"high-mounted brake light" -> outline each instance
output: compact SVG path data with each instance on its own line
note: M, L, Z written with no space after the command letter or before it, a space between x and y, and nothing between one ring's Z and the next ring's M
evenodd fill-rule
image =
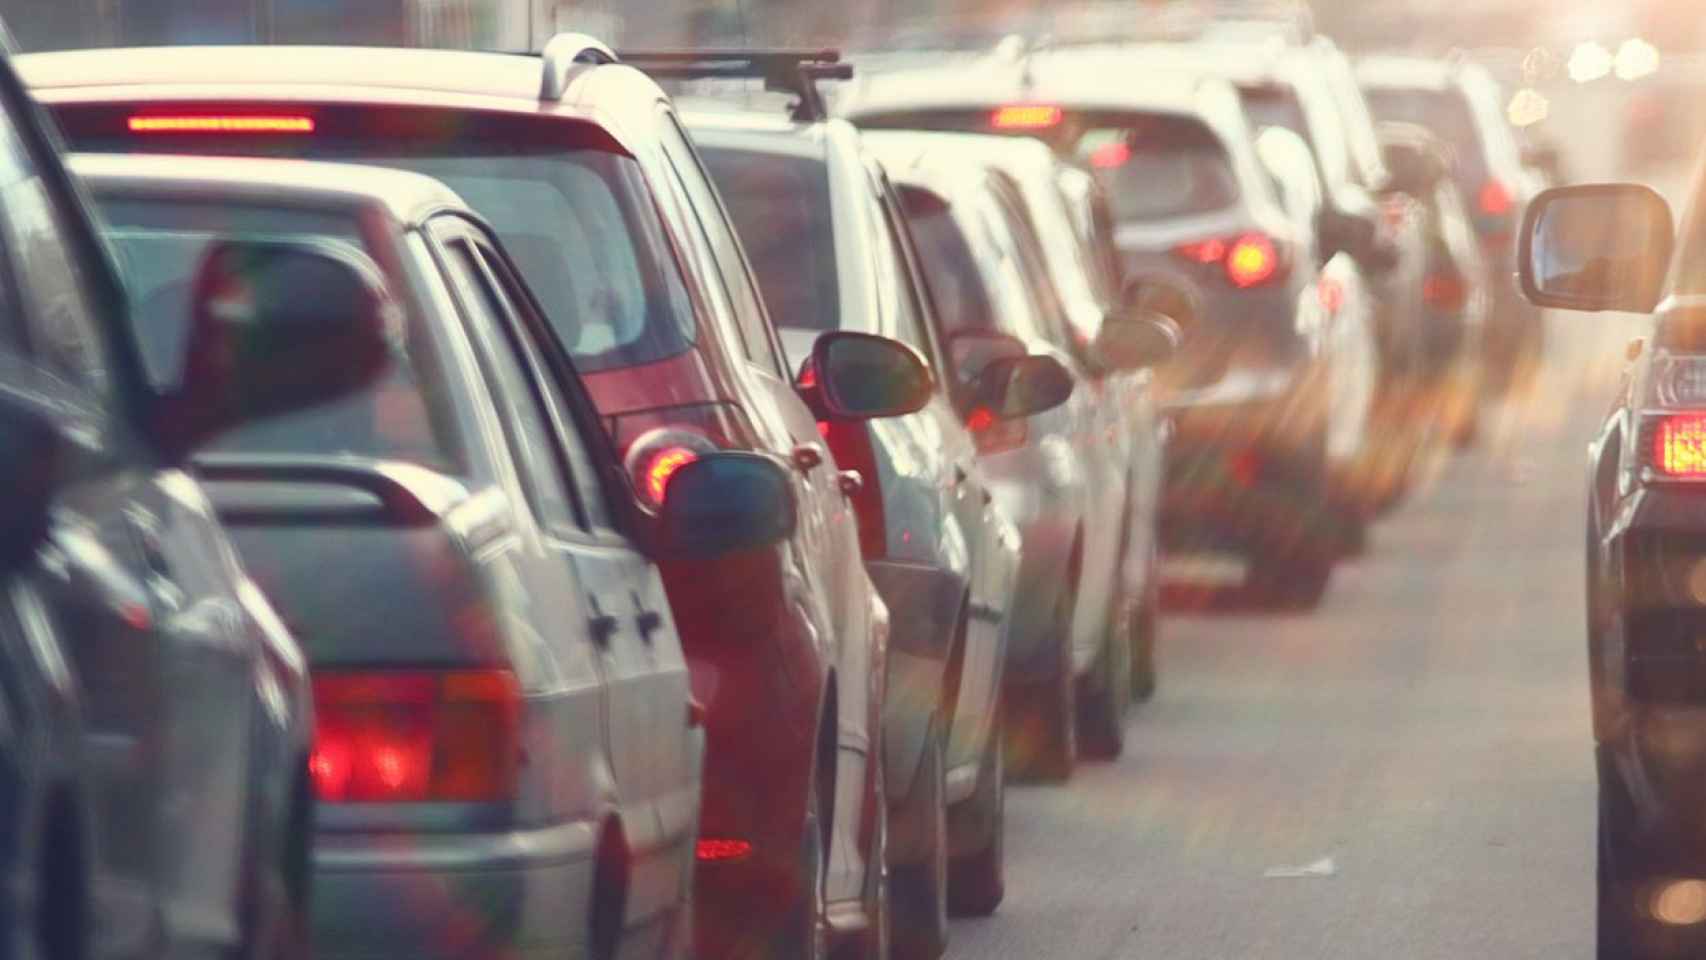
M1508 215L1514 210L1515 200L1507 186L1499 180L1489 180L1483 186L1478 194L1477 205L1480 212L1485 216L1500 217Z
M397 671L315 673L313 680L315 731L308 772L320 800L337 803L476 802L503 799L513 794L520 762L520 718L522 698L515 675L503 670Z
M1271 279L1278 270L1278 253L1272 241L1264 235L1252 233L1242 236L1235 241L1226 256L1226 269L1228 277L1234 285L1240 288L1254 287Z
M166 116L135 115L128 118L127 127L132 133L259 133L304 134L313 133L316 125L312 117L305 115L241 115L219 116L208 115Z
M1042 129L1057 126L1063 120L1063 111L1059 106L1051 105L1023 104L1002 106L995 110L991 118L991 126L997 129Z
M1652 447L1652 466L1660 473L1667 477L1682 479L1706 479L1706 412L1661 415L1651 427Z

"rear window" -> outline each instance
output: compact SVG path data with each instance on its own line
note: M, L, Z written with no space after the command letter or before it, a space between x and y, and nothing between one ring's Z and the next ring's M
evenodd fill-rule
M1448 90L1386 89L1367 89L1366 98L1377 120L1415 124L1431 131L1454 151L1458 182L1472 189L1477 188L1487 177L1482 140L1469 105L1459 92Z
M189 326L193 281L209 244L219 238L332 239L366 250L359 224L347 215L237 203L171 201L110 195L96 198L125 280L131 315L148 377L158 389L179 386ZM329 404L256 422L224 435L212 447L213 451L280 454L338 454L418 463L445 472L460 473L462 460L454 440L453 419L441 393L443 381L427 332L411 314L386 370L370 386Z
M261 134L129 133L130 108L64 108L59 116L76 149L109 152L195 153L329 159L396 167L430 175L446 183L492 224L542 304L556 333L583 373L632 366L674 357L692 346L696 329L692 307L637 162L593 126L560 120L423 109L311 108L313 132ZM171 114L173 108L150 105L149 114Z
M769 313L779 326L818 330L836 330L841 324L833 217L826 164L816 159L701 145L700 153L729 211L755 273Z

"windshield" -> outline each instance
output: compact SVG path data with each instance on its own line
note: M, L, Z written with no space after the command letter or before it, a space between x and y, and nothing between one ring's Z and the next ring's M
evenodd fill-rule
M150 382L164 391L181 385L191 309L192 285L210 242L220 239L336 239L367 251L360 222L346 215L232 202L169 201L103 194L98 199L131 301L131 317ZM428 333L410 313L401 346L392 352L388 366L370 387L330 404L253 423L217 439L214 452L285 454L336 454L416 463L449 472L460 472L460 454L452 421L442 395L444 378Z
M702 157L729 210L770 313L779 326L831 331L842 326L833 213L831 209L827 168L822 160L730 148L708 147L701 150Z
M551 324L583 373L641 365L683 353L696 338L695 315L637 162L576 124L481 113L456 118L435 110L317 108L315 134L309 138L218 136L159 139L145 136L114 136L124 117L109 110L71 111L64 118L75 147L102 152L180 152L276 156L352 161L400 168L433 176L449 186L491 223L542 305Z

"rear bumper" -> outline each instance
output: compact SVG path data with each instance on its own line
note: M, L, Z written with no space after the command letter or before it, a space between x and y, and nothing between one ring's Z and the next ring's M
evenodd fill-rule
M523 956L541 958L580 954L586 949L593 882L596 824L588 819L545 828L490 834L319 834L314 851L313 937L317 957L328 958Z

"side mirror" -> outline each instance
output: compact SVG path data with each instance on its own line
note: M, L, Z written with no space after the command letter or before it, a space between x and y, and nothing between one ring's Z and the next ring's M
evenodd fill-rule
M817 373L825 410L830 416L848 419L872 419L899 416L919 411L929 400L935 385L929 367L913 349L895 340L874 335L844 331L821 334L814 346L812 363Z
M72 435L60 426L47 408L15 394L0 394L0 503L7 505L0 513L0 572L8 571L30 558L46 539L55 487L77 452Z
M393 346L401 339L402 310L389 293L381 271L366 255L338 242L224 240L210 245L195 280L182 383L171 397L160 427L174 456L184 457L221 432L250 422L333 401L369 383L387 366Z
M658 548L664 555L701 559L772 545L793 536L797 520L797 507L792 477L787 469L770 456L742 452L719 452L705 455L678 469L669 479L661 509Z
M986 410L998 420L1022 419L1057 407L1069 400L1075 387L1072 375L1060 361L1047 355L1030 355L1022 357L1004 357L995 359L985 366L974 387L974 409Z
M1538 305L1572 310L1650 312L1659 300L1674 244L1674 224L1668 203L1650 188L1633 184L1602 184L1557 188L1543 192L1528 207L1520 234L1518 259L1521 285L1526 298Z
M1103 323L1095 344L1096 355L1103 365L1113 370L1134 370L1158 366L1166 363L1177 353L1182 336L1179 326L1165 314L1145 310L1128 310L1114 312Z

